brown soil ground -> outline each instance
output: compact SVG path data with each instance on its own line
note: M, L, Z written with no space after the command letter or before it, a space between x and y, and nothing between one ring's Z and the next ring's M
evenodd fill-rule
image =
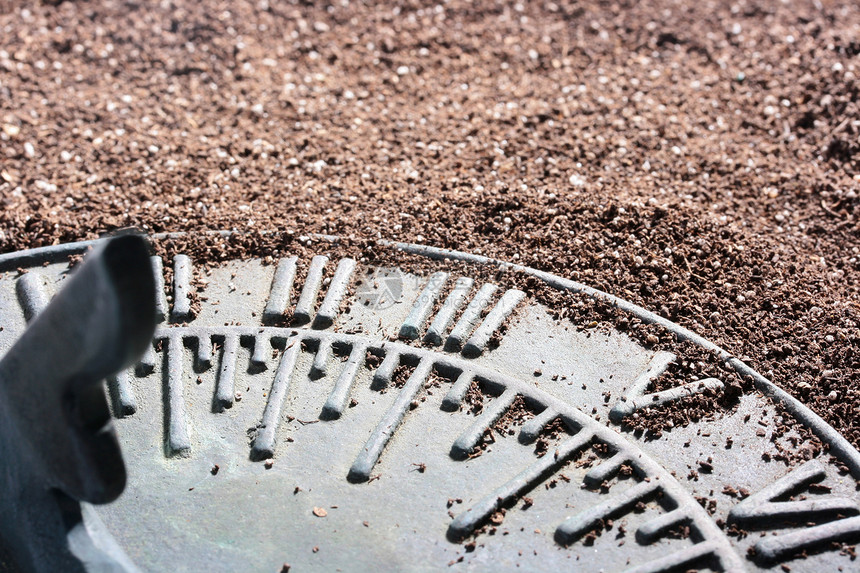
M151 232L234 229L250 233L239 254L267 255L272 241L254 240L260 231L277 230L284 246L306 233L334 233L360 248L376 238L404 240L490 255L558 273L631 300L712 339L803 400L860 446L860 198L860 6L852 1L635 1L409 2L161 1L0 2L0 252L84 239L133 225ZM195 255L216 259L231 254L209 250Z

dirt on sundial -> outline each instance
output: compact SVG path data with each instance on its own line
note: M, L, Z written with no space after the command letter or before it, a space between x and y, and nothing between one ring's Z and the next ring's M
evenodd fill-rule
M639 304L719 344L801 399L855 444L860 446L860 198L860 9L856 2L807 1L449 2L214 2L28 2L0 0L0 253L84 239L132 226L151 232L187 231L193 257L202 264L234 257L313 252L300 238L318 232L343 237L340 249L373 260L387 251L373 247L379 237L451 248L514 261L580 281ZM230 241L197 240L208 230L238 230Z

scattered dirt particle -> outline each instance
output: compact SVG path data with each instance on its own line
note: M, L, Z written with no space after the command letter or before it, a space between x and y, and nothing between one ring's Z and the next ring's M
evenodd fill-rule
M365 367L371 370L376 370L381 364L383 360L383 356L375 353L368 350L366 353L365 362Z
M473 380L470 385L464 397L464 401L467 406L467 409L469 413L476 416L483 411L484 395L481 389L480 384L477 380Z
M398 388L402 388L406 383L408 379L412 372L413 368L407 365L402 364L394 370L391 380L392 387Z
M560 417L555 419L544 427L536 440L534 448L534 453L540 457L544 455L549 451L550 447L558 443L560 439L560 437L567 434L567 429Z

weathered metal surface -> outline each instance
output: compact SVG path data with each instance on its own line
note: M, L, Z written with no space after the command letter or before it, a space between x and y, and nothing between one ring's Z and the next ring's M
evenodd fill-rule
M236 261L195 276L192 259L147 262L147 268L173 267L175 280L154 312L162 322L138 366L111 379L109 386L130 476L127 492L114 503L94 509L121 546L142 569L277 571L283 565L318 570L386 568L405 570L488 570L667 571L676 568L754 571L787 562L793 571L851 570L850 557L831 548L830 541L856 538L858 498L853 477L839 473L827 454L793 468L761 458L774 447L768 432L777 415L768 400L785 398L758 377L759 390L742 396L736 408L647 441L616 424L625 415L657 412L687 395L723 387L719 379L694 380L660 393L649 388L677 356L645 349L620 332L585 331L519 292L440 269L422 276L319 256L310 261L287 257L268 267L257 261ZM42 297L10 272L0 278L0 313L11 327L0 333L0 349L23 324L28 302ZM833 431L791 398L793 413L821 436ZM555 287L609 297L566 280L525 269ZM853 447L831 440L831 453L855 469ZM498 263L451 252L401 245L420 254ZM66 266L56 262L38 270L50 285ZM622 301L619 306L645 319L663 320ZM203 305L195 318L182 305L197 296ZM730 535L732 525L754 531L754 535ZM685 338L699 342L695 335L668 323ZM746 367L727 354L723 358L740 370ZM284 315L298 319L285 326Z

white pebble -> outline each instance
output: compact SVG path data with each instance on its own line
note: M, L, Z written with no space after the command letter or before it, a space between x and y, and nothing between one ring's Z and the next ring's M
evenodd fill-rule
M586 183L585 178L577 174L574 174L569 177L569 181L571 185L578 187L583 187Z

